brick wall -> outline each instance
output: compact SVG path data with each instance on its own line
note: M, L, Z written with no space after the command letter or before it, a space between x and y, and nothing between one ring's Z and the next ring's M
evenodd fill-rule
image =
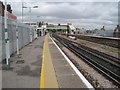
M0 0L0 16L4 16L4 6L2 2Z

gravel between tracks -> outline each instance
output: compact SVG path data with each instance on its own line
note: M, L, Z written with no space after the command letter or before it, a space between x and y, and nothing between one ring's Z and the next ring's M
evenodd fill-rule
M79 58L74 54L66 48L64 47L61 48L64 52L72 61L81 72L88 80L90 82L91 82L92 85L96 88L119 88L115 85L110 81L106 78L93 68L85 62Z
M105 53L112 56L119 58L119 56L117 51L118 51L120 52L117 48L111 48L108 46L96 43L84 40L79 39L75 40L74 40L62 35L62 37L63 37L70 40L81 44L85 46L89 47L93 49L98 50L101 52ZM109 48L113 50L111 51L109 49ZM117 52L114 52L112 51L116 51ZM60 34L60 36L61 36L61 35Z

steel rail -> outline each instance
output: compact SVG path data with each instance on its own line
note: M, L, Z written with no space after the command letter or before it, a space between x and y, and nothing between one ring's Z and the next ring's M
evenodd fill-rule
M85 35L76 35L68 34L66 35L68 36L73 36L77 38L78 39L86 40L92 42L104 45L110 46L111 47L120 49L120 38L106 37L99 36ZM61 35L65 35L67 34L64 34ZM111 44L111 42L112 42L112 43Z
M71 42L68 40L56 35L53 35L53 37L57 39L57 40L71 51L77 55L77 56L81 58L87 62L91 65L98 70L111 79L114 83L118 85L119 88L120 84L120 77L117 73L116 75L117 72L114 72L114 69L118 68L118 72L120 69L119 65L117 68L117 66L112 63L109 64L107 63L110 63L108 62L106 63L107 64L105 67L105 64L104 65L102 65L103 63L98 62L94 59L97 59L94 57L100 58L101 62L102 61L106 58L102 58L101 60L101 56L95 54L90 52L91 51L88 51L85 49L79 47L71 43L74 43L72 42ZM115 68L111 70L110 68L111 67ZM87 55L90 53L92 55ZM111 65L109 68L109 66L108 65L110 65ZM105 62L107 61L103 62L105 63ZM113 64L112 66L111 64Z

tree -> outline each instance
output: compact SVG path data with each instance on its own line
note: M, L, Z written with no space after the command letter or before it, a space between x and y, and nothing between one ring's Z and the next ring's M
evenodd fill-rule
M11 5L9 3L7 6L7 11L11 13L12 13Z
M104 25L101 29L102 30L106 31L105 30Z
M41 27L42 25L42 23L40 21L38 24L38 27Z
M100 30L96 28L95 31L96 31Z

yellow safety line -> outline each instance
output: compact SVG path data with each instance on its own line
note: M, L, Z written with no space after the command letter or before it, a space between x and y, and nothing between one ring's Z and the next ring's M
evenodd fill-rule
M46 43L46 38L48 37L45 37L44 44L43 52L42 59L42 67L40 79L40 88L44 88L45 88L44 75L44 64L45 60L44 62L45 58L44 56L45 56ZM40 89L42 90L44 89Z
M49 43L48 40L48 36L46 35L44 42L43 52L42 63L41 73L40 80L40 90L44 90L44 88L49 88L47 87L52 88L58 88L58 85L57 80L55 76L55 73L53 65L51 60L51 56L49 50L48 44L52 44L52 42ZM49 79L49 75L51 77L53 81L51 83L50 77ZM48 57L50 59L47 59ZM47 68L46 66L47 64ZM47 55L47 58L46 57ZM45 81L46 80L48 81Z

